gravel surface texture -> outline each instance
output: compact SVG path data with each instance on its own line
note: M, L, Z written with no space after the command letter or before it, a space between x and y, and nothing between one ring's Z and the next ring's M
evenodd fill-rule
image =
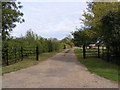
M70 52L66 53L64 52L66 51L57 54L54 56L50 58L45 61L41 62L38 64L21 70L14 72L13 72L3 75L2 80L3 78L3 88L118 88L118 86L117 82L114 82L101 77L91 73L87 70L85 66L80 63L75 56L74 51L74 49L71 49Z

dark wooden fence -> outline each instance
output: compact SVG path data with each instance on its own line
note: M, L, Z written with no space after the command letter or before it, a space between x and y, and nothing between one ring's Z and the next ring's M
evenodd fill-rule
M102 59L107 61L108 62L116 63L116 64L120 63L120 53L118 49L113 49L113 47L109 46L110 47L102 46L102 51L101 49L102 52L101 57ZM115 48L117 48L116 46Z
M96 49L89 49L87 46L83 45L83 58L86 59L84 58L95 57L102 58L104 60L108 62L117 63L117 64L120 63L120 53L118 49L120 48L114 47L117 49L113 49L113 47L108 46L110 47L104 46L100 46L98 45Z
M83 57L84 59L88 57L96 57L100 58L100 54L101 54L100 50L100 46L98 45L96 48L92 49L94 48L90 48L87 46L83 45Z
M2 65L4 66L16 63L23 60L24 58L31 59L36 58L34 59L39 60L39 53L38 46L34 47L16 47L12 48L6 47L2 49Z

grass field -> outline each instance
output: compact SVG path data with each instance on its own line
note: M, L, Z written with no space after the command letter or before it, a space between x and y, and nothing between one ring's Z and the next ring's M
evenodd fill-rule
M44 60L56 54L58 52L51 52L47 53L44 53L39 55L39 61L36 61L35 57L34 59L27 59L27 58L22 61L19 62L8 66L2 67L2 74L3 74L15 71L28 67L33 66L31 65L35 65Z
M109 63L99 58L90 57L85 59L84 60L82 56L82 52L78 47L76 50L75 48L75 53L79 61L87 67L90 72L91 70L91 72L103 77L111 80L118 81L118 76L119 78L120 74L118 74L118 65L112 64L113 63Z

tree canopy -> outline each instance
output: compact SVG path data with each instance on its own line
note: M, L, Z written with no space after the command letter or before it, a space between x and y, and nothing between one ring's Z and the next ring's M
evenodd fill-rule
M64 43L72 48L74 45L72 37L69 35L63 39L62 40L61 42Z
M120 10L117 12L111 12L106 15L106 16L101 19L101 24L102 28L101 29L101 33L103 37L102 36L103 41L107 42L105 43L109 45L115 46L118 45L116 46L120 45Z
M116 37L115 33L119 31L119 17L118 19L119 15L119 2L87 2L88 6L86 12L85 10L83 15L85 19L82 19L82 20L84 24L84 28L81 30L80 28L79 30L74 32L73 34L74 38L74 41L78 44L82 44L92 42L96 42L97 40L102 41L104 41L106 44L108 40L109 42L114 38ZM114 36L115 37L110 37L110 36Z
M11 30L12 32L12 29L16 27L16 23L15 25L16 22L20 23L24 22L24 19L22 19L23 13L19 10L23 7L20 2L16 3L18 2L9 1L11 2L2 2L2 39L4 40L9 37L10 33Z
M74 40L73 40L76 46L83 45L84 44L95 43L97 40L96 32L93 32L95 31L88 29L84 29L86 30L82 30L76 31L73 33L72 34L74 38Z

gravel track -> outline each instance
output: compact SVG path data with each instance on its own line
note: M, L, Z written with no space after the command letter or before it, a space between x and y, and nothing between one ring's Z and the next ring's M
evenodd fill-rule
M69 51L71 52L65 53L65 51L57 54L54 56L50 58L45 61L41 62L38 64L21 70L14 72L13 72L3 75L2 80L3 78L3 88L118 88L118 84L117 83L106 79L99 76L93 74L88 71L76 58L74 54L74 49L73 49Z

